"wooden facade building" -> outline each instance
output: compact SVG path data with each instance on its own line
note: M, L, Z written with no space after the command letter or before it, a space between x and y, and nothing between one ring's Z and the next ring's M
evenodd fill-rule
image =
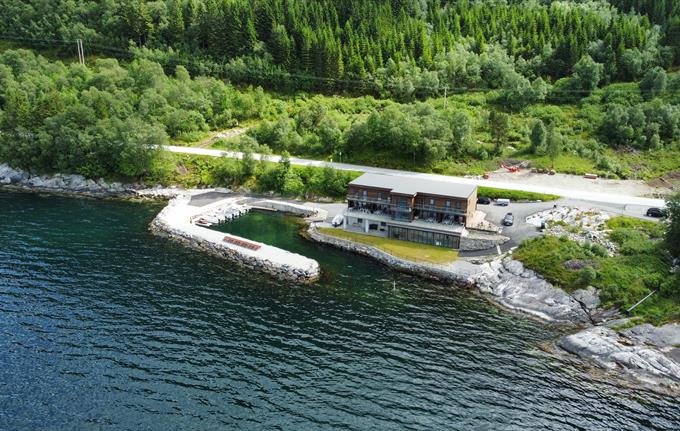
M452 248L458 248L466 226L473 218L477 200L477 186L414 178L376 174L365 174L349 183L347 197L348 206L344 216L344 228L399 239Z

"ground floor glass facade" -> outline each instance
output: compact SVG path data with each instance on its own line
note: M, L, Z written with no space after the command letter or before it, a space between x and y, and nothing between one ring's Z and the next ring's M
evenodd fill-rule
M421 230L392 226L388 226L388 235L390 238L425 244L433 245L450 248L458 249L460 245L460 236Z

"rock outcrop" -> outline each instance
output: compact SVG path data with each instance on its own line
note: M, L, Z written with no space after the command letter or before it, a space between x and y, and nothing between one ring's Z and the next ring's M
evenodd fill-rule
M508 258L501 261L497 261L487 264L489 268L483 275L475 278L476 286L481 292L489 295L493 301L511 310L527 314L548 322L564 324L586 324L590 322L589 316L578 301L564 291L553 286L533 271L525 268L521 262Z
M613 370L621 370L626 374L638 381L657 386L671 387L676 389L680 388L680 350L677 343L680 339L680 325L674 324L656 328L650 325L642 325L618 332L606 326L596 326L588 328L577 333L563 337L558 340L557 345L566 351L606 369Z
M127 197L168 198L176 196L182 190L175 188L164 188L159 185L153 188L147 188L138 184L123 184L119 182L108 183L104 179L92 180L76 174L66 175L61 174L49 175L33 175L24 170L13 168L5 164L0 164L0 185L17 189L31 190L44 192L61 193L71 193L90 196L103 197Z

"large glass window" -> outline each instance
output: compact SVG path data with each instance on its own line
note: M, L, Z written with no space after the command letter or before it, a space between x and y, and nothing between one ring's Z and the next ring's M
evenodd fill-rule
M390 226L388 230L388 235L390 238L424 244L433 245L450 248L459 249L460 237L456 235L450 235L442 233L438 233L398 227Z

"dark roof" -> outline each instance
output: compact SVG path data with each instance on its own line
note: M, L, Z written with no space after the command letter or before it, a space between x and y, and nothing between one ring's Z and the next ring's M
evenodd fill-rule
M366 173L354 180L350 182L350 185L376 188L389 189L394 193L413 196L418 193L446 196L461 198L468 198L475 191L477 187L472 185L431 180L392 175Z

